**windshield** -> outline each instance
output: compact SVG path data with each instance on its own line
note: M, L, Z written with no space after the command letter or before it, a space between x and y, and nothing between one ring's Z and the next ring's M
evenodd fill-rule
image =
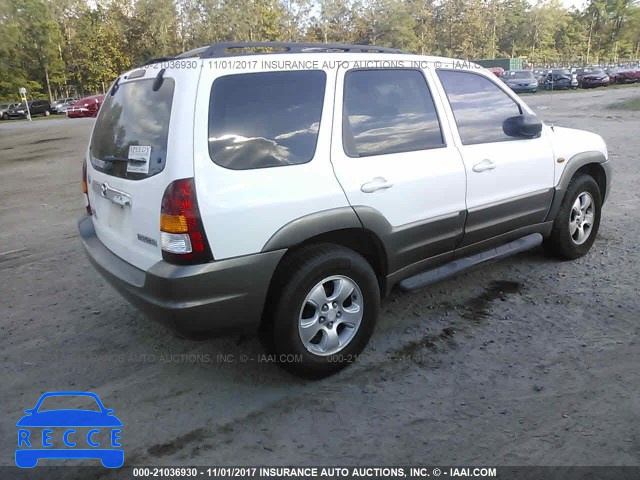
M589 69L585 71L585 73L594 74L602 74L606 73L602 70L604 69L597 68L593 68L595 69Z
M153 90L154 79L138 80L121 84L114 95L107 93L95 125L90 146L91 160L94 167L99 170L112 175L136 180L157 174L163 170L166 160L169 123L174 91L174 80L166 77L158 90ZM145 153L140 168L133 168L127 160L140 150ZM87 102L78 102L77 106Z
M504 77L508 79L529 79L533 78L533 73L529 71L507 71L509 72L505 72Z

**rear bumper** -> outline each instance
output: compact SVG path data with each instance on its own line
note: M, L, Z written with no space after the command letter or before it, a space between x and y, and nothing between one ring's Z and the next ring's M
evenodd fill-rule
M136 307L152 318L168 325L175 330L184 334L217 333L232 331L256 331L259 327L267 291L275 269L286 250L278 250L191 266L179 266L160 261L145 272L126 262L114 254L97 238L91 216L85 216L78 223L79 232L89 260L108 282Z

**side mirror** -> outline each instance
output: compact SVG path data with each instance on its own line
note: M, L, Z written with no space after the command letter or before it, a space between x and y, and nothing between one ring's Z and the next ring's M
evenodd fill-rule
M507 118L503 123L503 132L508 136L522 138L536 138L540 136L542 129L542 122L534 115L525 113L517 116Z

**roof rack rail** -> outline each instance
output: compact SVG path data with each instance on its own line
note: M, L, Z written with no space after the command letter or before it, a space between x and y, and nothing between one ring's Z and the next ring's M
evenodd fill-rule
M142 66L146 66L157 63L165 62L174 59L174 57L160 57L156 58L150 59L140 65L142 68Z
M200 56L200 58L212 58L230 56L236 56L262 54L306 53L325 52L349 52L372 53L387 53L404 54L409 53L398 49L377 46L329 43L309 43L287 42L223 42L210 45ZM246 52L250 49L270 49L275 51L253 52Z
M141 66L147 66L153 64L194 57L199 57L203 52L210 47L205 46L194 49L172 56L153 58L148 60L141 64Z
M185 58L198 57L203 53L210 47L206 46L202 46L204 47L199 47L179 54L175 56L175 59L181 59Z

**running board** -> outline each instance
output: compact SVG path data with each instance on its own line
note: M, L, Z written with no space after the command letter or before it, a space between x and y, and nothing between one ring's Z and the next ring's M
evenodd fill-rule
M543 240L542 234L534 233L497 247L467 257L459 258L437 268L423 272L403 280L398 284L400 289L404 291L409 291L417 289L439 281L475 266L486 261L502 259L533 248L541 244Z

